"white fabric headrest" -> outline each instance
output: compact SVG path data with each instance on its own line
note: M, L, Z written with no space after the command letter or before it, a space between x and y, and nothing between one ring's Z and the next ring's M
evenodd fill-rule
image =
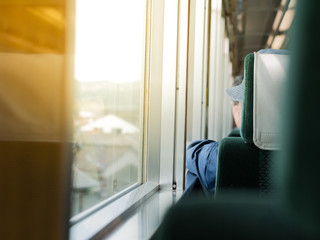
M255 53L254 62L254 77L253 122L253 139L254 143L258 148L266 150L276 150L280 149L280 135L279 126L281 115L280 109L282 97L282 85L286 78L287 67L289 59L289 55L275 54L267 54L257 52L259 53Z

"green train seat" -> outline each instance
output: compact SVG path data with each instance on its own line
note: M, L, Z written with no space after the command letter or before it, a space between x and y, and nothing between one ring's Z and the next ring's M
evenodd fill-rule
M223 138L219 145L217 172L216 194L224 190L240 189L244 189L257 191L263 195L272 193L272 179L270 174L270 170L272 162L272 154L280 148L278 123L280 114L281 86L285 80L287 67L289 56L287 51L281 50L266 49L255 53L251 53L246 56L244 63L244 88L242 108L241 134L241 138L233 137Z

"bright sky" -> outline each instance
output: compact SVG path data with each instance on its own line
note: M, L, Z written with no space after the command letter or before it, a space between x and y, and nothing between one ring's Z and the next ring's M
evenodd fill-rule
M75 79L79 81L110 81L119 83L136 81L142 79L143 69L145 17L145 13L144 0L77 0L76 13L76 32L75 55Z

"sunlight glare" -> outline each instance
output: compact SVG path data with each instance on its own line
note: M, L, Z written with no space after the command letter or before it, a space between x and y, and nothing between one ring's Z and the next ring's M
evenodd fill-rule
M76 13L75 67L75 79L79 81L110 81L118 83L137 81L142 79L143 68L144 24L144 1L123 0L119 1L109 0L77 0Z

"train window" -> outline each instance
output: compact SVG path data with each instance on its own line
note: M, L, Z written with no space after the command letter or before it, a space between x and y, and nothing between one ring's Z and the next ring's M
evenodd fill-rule
M194 140L204 138L205 114L206 95L204 90L206 85L207 57L206 51L208 46L208 17L209 15L207 10L209 5L209 1L190 1L190 27L189 50L190 54L188 70L188 81L187 122L187 146Z
M224 93L225 89L230 87L232 76L232 65L230 61L229 50L229 41L225 33L225 27L224 25L225 19L222 13L222 1L214 0L216 1L191 1L190 6L190 26L188 80L187 132L186 140L188 145L193 141L200 139L209 139L220 140L230 132L232 128L232 116L228 98Z
M93 1L85 0L76 0L75 54L75 64L74 125L73 171L72 202L72 211L70 215L74 216L98 204L115 195L141 184L142 180L143 118L144 60L146 17L146 8L144 0L131 0L113 1L97 0Z

